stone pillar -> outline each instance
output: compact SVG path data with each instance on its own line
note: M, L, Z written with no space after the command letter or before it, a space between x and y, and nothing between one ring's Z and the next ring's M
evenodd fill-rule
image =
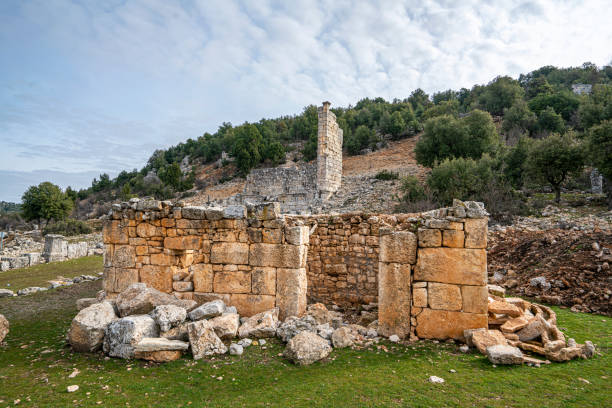
M67 256L67 242L65 238L61 235L50 234L45 236L45 243L42 257L48 262L63 261Z
M417 240L415 234L407 231L398 231L382 235L380 239L380 250L378 280L379 287L378 296L378 332L384 336L398 335L400 338L404 338L410 334L411 300L411 267L416 262Z
M340 188L342 176L342 154L343 132L337 123L335 114L329 110L330 102L323 102L322 106L318 108L318 139L317 162L317 188L322 198L326 199Z

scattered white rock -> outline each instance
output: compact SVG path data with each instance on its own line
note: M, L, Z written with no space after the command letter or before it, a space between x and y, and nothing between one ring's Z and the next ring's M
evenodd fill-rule
M393 342L394 343L398 343L400 340L399 336L395 334L394 334L390 336L389 337L389 341Z
M314 333L307 331L302 331L291 339L287 345L284 354L288 359L297 364L302 365L308 365L313 363L326 357L331 353L332 349L327 340L324 339Z
M443 378L435 376L430 376L428 380L429 382L439 384L444 383L445 381Z
M235 343L231 343L229 349L230 356L231 355L242 355L244 350L242 345Z
M67 391L68 393L72 393L77 391L79 390L79 386L77 385L71 385L67 387Z

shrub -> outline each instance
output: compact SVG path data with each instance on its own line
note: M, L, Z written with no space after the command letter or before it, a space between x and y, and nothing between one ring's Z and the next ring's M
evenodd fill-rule
M60 234L66 236L70 236L83 234L87 234L92 232L92 228L88 224L83 221L70 218L62 221L55 222L47 225L43 230L43 235L52 234Z
M415 176L405 176L402 180L400 189L403 195L402 197L402 201L407 202L415 202L421 200L428 198L427 197L424 187L420 182Z
M375 179L380 180L394 180L399 178L399 173L395 172L389 171L385 169L379 172L375 175Z

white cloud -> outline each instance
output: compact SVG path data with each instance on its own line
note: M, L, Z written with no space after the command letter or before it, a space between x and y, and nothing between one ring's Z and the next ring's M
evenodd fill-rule
M238 122L299 112L303 106L329 99L337 106L353 103L365 96L406 97L418 86L430 92L487 82L497 75L517 75L545 65L574 66L588 60L600 65L612 60L612 10L606 0L570 1L543 0L521 1L330 1L198 1L191 3L145 0L77 3L36 0L16 3L14 13L0 14L0 45L14 44L17 36L28 44L8 50L5 56L17 60L13 75L2 75L0 102L0 170L58 169L69 171L117 170L141 166L153 150L214 130L222 121Z

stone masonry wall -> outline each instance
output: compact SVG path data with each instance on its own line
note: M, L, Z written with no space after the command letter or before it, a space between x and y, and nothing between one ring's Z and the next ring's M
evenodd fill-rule
M325 197L338 190L341 186L342 172L342 155L343 131L337 124L335 114L329 110L330 102L323 102L323 106L318 108L318 139L317 162L317 186L321 196Z
M168 202L134 200L114 206L112 214L104 227L105 259L104 289L112 296L135 282L143 282L160 290L202 303L217 298L237 307L240 314L247 316L278 306L282 316L299 315L305 310L307 295L310 300L343 305L378 302L379 332L384 335L415 336L422 338L462 338L464 329L487 327L486 249L487 221L485 209L477 203L456 201L455 206L418 214L377 215L359 214L300 216L280 216L278 203L216 208L173 206Z

